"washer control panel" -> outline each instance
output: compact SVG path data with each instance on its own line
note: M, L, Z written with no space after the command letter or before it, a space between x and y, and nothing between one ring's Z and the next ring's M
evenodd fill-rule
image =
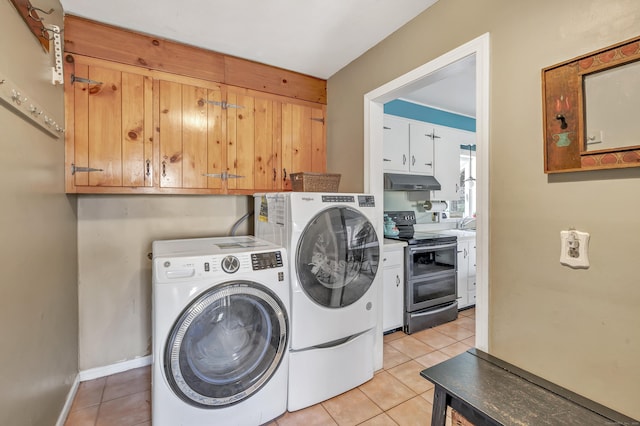
M283 267L282 254L280 251L273 251L275 252L252 253L251 258L252 266L253 270L260 270L274 268Z
M189 280L202 279L217 274L232 274L236 275L264 271L271 271L277 268L284 269L285 259L284 250L249 253L239 253L223 255L164 258L155 259L154 274L158 282L165 282L179 280Z

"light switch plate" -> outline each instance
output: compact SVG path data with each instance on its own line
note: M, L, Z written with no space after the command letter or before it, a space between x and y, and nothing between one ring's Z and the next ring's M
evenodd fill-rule
M573 268L580 268L587 269L590 265L588 254L588 248L590 235L588 233L574 230L569 230L567 231L561 231L561 248L560 263Z

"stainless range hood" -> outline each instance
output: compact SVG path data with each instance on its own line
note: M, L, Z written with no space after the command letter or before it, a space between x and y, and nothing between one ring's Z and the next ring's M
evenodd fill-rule
M384 190L401 191L418 191L441 190L441 184L432 176L420 175L400 174L384 173Z

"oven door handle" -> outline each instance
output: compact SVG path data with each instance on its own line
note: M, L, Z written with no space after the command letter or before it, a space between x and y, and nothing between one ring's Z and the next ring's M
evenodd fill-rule
M457 247L457 243L453 243L451 244L446 244L431 246L423 246L419 245L413 246L407 246L408 249L410 253L419 253L438 250L451 248L455 248Z
M428 310L424 312L417 312L411 313L411 318L415 318L423 316L432 315L445 311L451 308L451 303L447 303L447 304L439 308L433 309Z

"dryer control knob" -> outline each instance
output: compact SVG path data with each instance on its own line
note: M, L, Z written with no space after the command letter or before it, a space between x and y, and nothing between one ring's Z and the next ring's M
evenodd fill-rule
M240 262L238 258L234 256L228 255L230 256L227 256L222 260L221 265L222 269L227 273L233 273L237 272L240 267Z

